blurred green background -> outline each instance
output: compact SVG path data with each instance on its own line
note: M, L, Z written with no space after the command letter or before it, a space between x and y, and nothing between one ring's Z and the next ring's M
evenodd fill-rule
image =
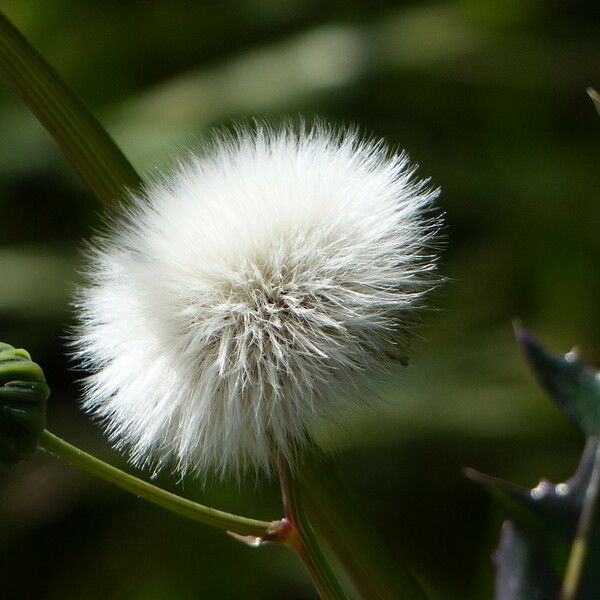
M366 413L349 414L326 438L345 484L370 522L383 533L396 556L405 556L437 598L478 599L492 596L493 572L490 559L503 517L484 494L460 475L464 464L533 486L542 476L558 481L572 473L582 444L578 435L537 388L521 360L512 336L511 319L517 316L551 346L564 352L577 343L587 361L600 366L600 219L599 118L584 91L589 84L600 88L600 12L596 1L472 0L441 2L377 2L297 0L159 1L7 0L0 5L94 111L134 163L144 174L169 165L176 154L221 124L256 115L272 118L319 115L334 123L354 123L406 150L444 191L440 202L447 215L449 239L441 270L451 281L434 297L435 308L418 334L410 368L393 373L384 387L385 406ZM316 597L296 558L280 548L246 549L221 533L162 512L41 454L0 476L0 594L2 598L183 600L201 598L303 599ZM100 431L78 408L77 376L66 359L64 339L72 318L67 302L78 277L80 242L99 222L99 208L45 132L14 96L0 85L0 339L27 348L44 367L53 392L48 415L51 430L118 465L124 462L107 446ZM203 502L251 516L274 518L281 514L276 483L202 486L191 480L180 483L165 474L159 483Z

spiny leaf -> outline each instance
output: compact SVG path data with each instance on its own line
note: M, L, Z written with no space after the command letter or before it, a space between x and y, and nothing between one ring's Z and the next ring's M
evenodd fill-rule
M509 519L504 524L495 560L497 570L496 585L497 600L527 600L531 598L549 600L558 598L567 563L575 539L584 509L589 508L591 483L596 471L597 451L600 438L600 377L597 371L584 364L574 352L562 356L548 350L528 332L517 326L516 335L524 355L538 381L560 408L586 436L586 445L576 473L567 482L556 485L544 479L530 491L511 483L472 471L467 473L470 478L485 486L501 503L507 511ZM587 551L577 584L577 599L582 600L600 598L600 573L597 567L600 560L600 525L595 520L586 532L584 543Z
M582 362L576 352L570 352L563 356L549 351L529 333L520 327L516 327L516 336L525 357L540 384L563 411L578 427L586 437L600 435L600 374Z
M465 468L464 473L470 480L482 486L516 519L520 521L523 526L529 525L534 526L539 517L536 508L536 502L530 491L525 488L499 478L488 475L471 468Z
M586 446L575 474L568 481L556 484L547 480L541 480L537 486L530 490L505 480L484 474L469 468L465 469L465 476L486 488L500 503L510 516L522 529L533 532L551 532L559 536L567 543L572 538L592 472L597 441L591 440Z
M545 544L531 539L530 535L526 533L514 522L508 520L503 524L499 546L494 555L494 562L497 571L496 582L496 600L555 600L560 586L560 576L552 564Z
M509 518L503 525L499 546L494 556L497 571L496 584L496 599L503 600L555 599L560 589L561 575L564 571L570 546L576 531L579 516L592 470L597 442L593 440L587 444L575 475L566 482L557 484L543 479L532 491L504 480L479 473L471 469L465 471L468 478L482 485L498 500L508 513Z

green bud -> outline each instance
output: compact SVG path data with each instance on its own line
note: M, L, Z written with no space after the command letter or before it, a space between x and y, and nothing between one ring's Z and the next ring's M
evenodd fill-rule
M0 343L0 468L12 465L19 460L27 458L37 449L39 439L45 427L46 402L50 392L41 367L32 361L27 351L15 348L7 344Z

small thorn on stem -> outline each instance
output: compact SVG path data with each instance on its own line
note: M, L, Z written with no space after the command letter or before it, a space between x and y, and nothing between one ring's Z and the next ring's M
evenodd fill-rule
M251 547L259 547L267 543L277 543L290 544L294 536L294 526L286 517L280 520L272 522L264 535L262 536L242 535L231 531L227 531L228 535L240 542Z
M235 532L227 531L226 533L231 537L236 540L250 547L258 547L263 545L264 541L262 537L257 536L245 535L241 535Z

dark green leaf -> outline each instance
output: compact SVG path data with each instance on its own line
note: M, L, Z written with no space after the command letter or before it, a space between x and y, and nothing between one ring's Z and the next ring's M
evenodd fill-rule
M560 591L561 579L568 557L570 545L574 537L585 494L592 471L597 442L591 441L587 445L575 475L568 482L556 484L543 479L532 491L516 485L469 469L466 474L472 480L485 486L507 511L509 519L504 523L499 545L495 557L497 572L496 584L498 600L521 599L555 599Z
M524 329L517 327L516 334L523 353L538 381L562 410L586 436L586 445L576 474L565 483L554 484L544 479L532 490L470 470L466 471L469 478L485 486L507 511L508 519L504 524L495 560L497 570L496 585L496 596L498 600L554 599L559 597L565 572L573 556L572 548L575 538L581 539L582 511L598 500L590 492L594 485L600 428L600 378L597 371L584 364L574 352L562 356L549 351ZM600 526L592 520L592 526L586 530L584 542L586 548L585 563L582 563L581 578L577 580L578 600L600 598L600 572L597 567L600 556Z
M107 133L78 97L68 88L54 70L0 11L0 75L21 98L49 132L85 182L102 203L109 205L122 197L127 189L137 190L141 183L139 176Z
M552 567L547 548L544 544L539 541L533 540L529 534L511 520L507 520L503 525L499 546L494 555L494 561L497 573L496 582L496 600L555 600L561 585L560 577L556 570Z
M600 377L599 373L582 362L576 352L570 352L564 356L548 351L530 333L517 326L516 335L524 355L536 377L541 385L569 418L579 427L586 437L600 435Z

